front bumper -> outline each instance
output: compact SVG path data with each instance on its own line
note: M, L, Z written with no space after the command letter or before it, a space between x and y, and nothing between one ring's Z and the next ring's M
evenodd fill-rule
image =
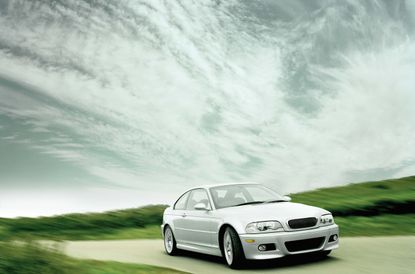
M298 231L255 234L240 234L240 239L242 244L246 259L253 259L257 260L262 259L270 259L279 258L288 255L305 253L325 250L326 251L338 248L339 244L339 238L335 241L329 242L329 237L334 234L339 235L339 227L334 223L333 225L306 230ZM309 249L293 252L288 251L285 245L285 242L317 238L319 237L324 237L324 242L317 248ZM258 246L262 244L275 244L276 248L275 250L263 251L258 251Z

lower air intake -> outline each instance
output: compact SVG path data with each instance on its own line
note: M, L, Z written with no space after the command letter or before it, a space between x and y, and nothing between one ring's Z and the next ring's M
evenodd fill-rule
M317 249L321 247L324 242L325 238L326 237L317 237L319 238L314 238L302 240L292 241L285 242L286 249L290 252L294 252L308 250Z

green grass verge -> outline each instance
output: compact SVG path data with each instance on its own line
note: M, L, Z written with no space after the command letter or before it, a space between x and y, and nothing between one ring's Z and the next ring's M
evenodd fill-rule
M92 231L96 234L106 234L110 231L119 229L130 228L142 228L149 225L159 225L162 221L162 214L166 206L164 205L154 205L145 207L97 213L74 214L70 214L48 217L30 218L0 219L0 226L4 227L11 233L30 232L28 233L48 232L50 235L63 233L68 236L73 232L78 235L80 231Z
M185 273L176 270L146 265L132 264L127 264L123 263L73 259L59 252L55 249L41 247L33 243L0 242L0 274L33 274L37 273L48 274L70 274L74 273L81 274L129 274L160 273L165 274L170 273L174 274Z
M50 217L30 218L18 218L12 219L0 218L0 239L39 239L44 238L58 240L105 239L140 238L157 238L160 234L160 225L162 221L162 213L166 207L165 205L145 206L144 207L99 213L71 214ZM157 233L155 227L159 227Z
M113 262L93 261L78 261L78 268L82 270L81 274L173 274L186 273L176 270L148 265L136 264L130 264Z
M106 240L129 239L161 239L161 234L160 225L151 225L141 228L129 228L113 229L101 230L97 232L94 230L75 230L71 231L47 232L49 231L26 232L10 233L5 229L0 227L0 239L11 240L35 240L44 239L60 241L63 240Z
M340 232L341 236L353 237L354 236L382 236L405 235L415 235L415 214L408 214L400 215L386 214L388 215L383 215L368 217L361 216L339 217L335 218L335 222L340 226Z
M321 207L333 212L340 212L365 208L375 206L380 202L386 201L400 203L407 201L411 201L415 200L415 176L403 178L372 182L354 184L338 187L318 189L317 190L294 194L291 195L293 201Z

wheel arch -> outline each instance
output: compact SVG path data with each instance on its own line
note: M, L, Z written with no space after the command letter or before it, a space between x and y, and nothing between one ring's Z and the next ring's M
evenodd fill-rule
M174 233L175 229L173 219L174 219L174 215L170 214L170 207L167 207L163 215L162 226L161 232L164 237L165 228L170 227L173 233Z
M167 222L163 224L162 233L163 238L166 230L168 228L166 227L171 227L169 228L173 231L172 232L174 236L174 228L172 224L168 222Z
M227 223L223 223L220 227L219 229L218 236L218 241L220 249L220 250L223 256L224 249L223 251L223 237L225 232L228 227L232 229L236 232L236 230L231 224Z

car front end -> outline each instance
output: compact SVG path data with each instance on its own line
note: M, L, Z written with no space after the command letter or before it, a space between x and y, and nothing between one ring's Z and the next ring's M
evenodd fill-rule
M328 252L339 247L339 228L335 223L331 214L325 214L318 217L310 217L290 219L283 222L278 220L252 222L248 223L245 228L245 232L239 234L241 242L245 255L246 259L255 259L253 260L280 258L289 255L299 254L313 252Z

